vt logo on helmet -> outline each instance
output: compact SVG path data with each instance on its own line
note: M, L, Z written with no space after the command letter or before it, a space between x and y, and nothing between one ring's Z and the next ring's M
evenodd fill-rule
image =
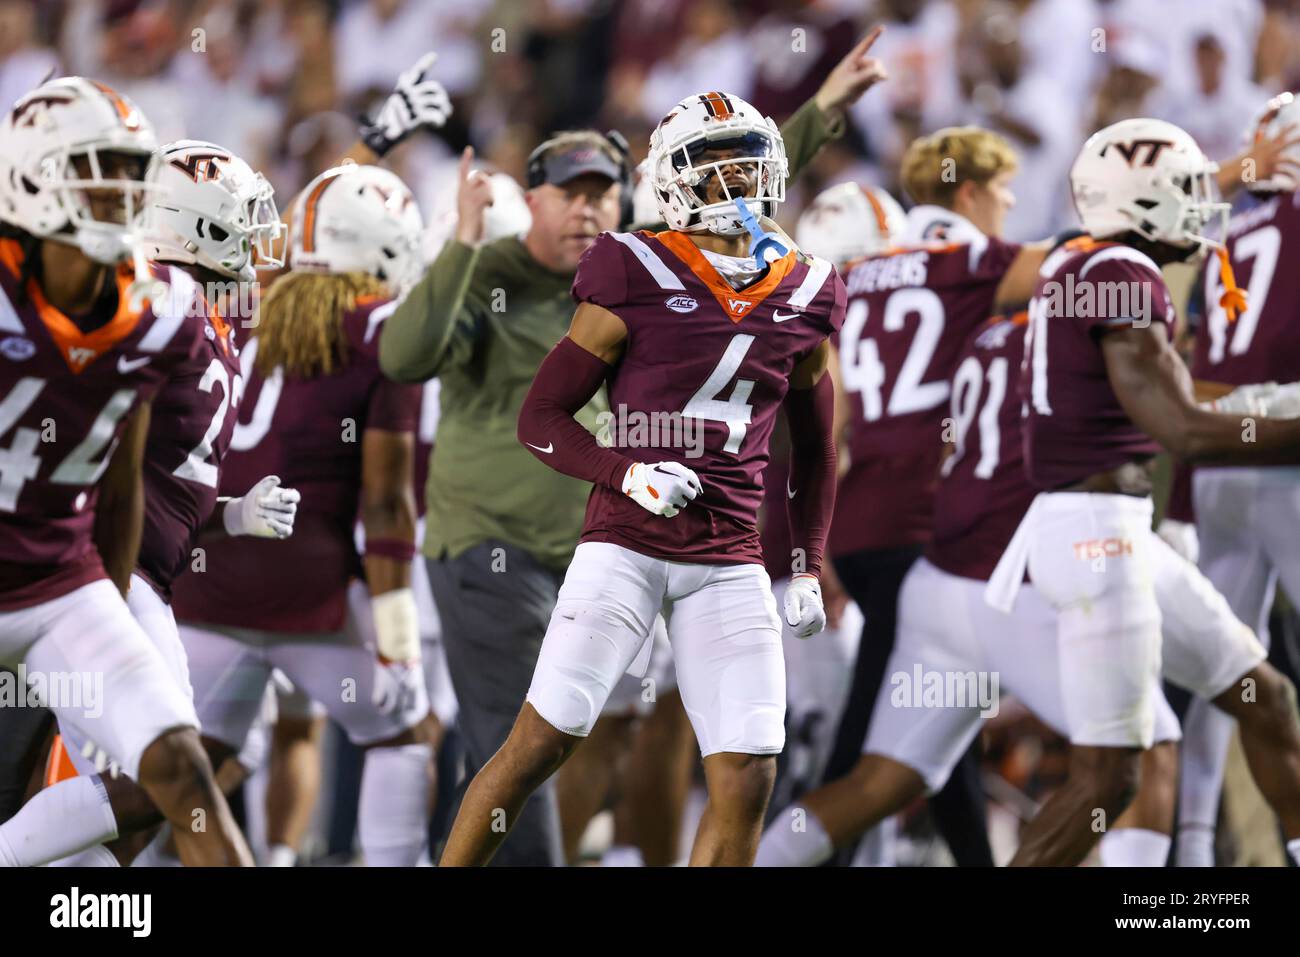
M1095 238L1106 238L1132 232L1145 239L1187 249L1198 247L1217 248L1221 242L1205 234L1212 218L1219 216L1221 229L1226 227L1229 204L1219 201L1215 179L1218 166L1207 159L1193 138L1181 128L1165 121L1143 118L1120 121L1093 134L1085 143L1069 174L1074 203L1084 229Z
M755 217L772 216L784 198L788 164L782 139L776 124L738 96L710 91L684 99L675 106L652 133L646 165L659 213L672 229L685 232L708 231L723 235L734 235L746 231L734 201L741 198Z
M164 145L151 162L147 177L151 191L142 226L142 236L147 258L158 261L198 265L229 278L251 283L257 268L278 268L284 264L275 254L275 245L285 232L273 199L273 189L263 176L228 150L210 142L185 140Z
M157 143L150 123L130 101L105 85L79 77L65 77L47 82L23 97L0 119L0 218L34 236L79 247L85 255L106 265L128 259L143 207L145 169Z

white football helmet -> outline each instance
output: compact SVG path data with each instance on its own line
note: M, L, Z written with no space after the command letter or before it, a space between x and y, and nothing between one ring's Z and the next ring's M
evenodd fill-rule
M422 268L420 251L423 220L412 193L397 175L378 166L347 164L324 171L303 190L293 206L289 265L292 270L326 273L365 272L388 283L396 293L419 279Z
M89 257L104 264L114 264L131 257L134 231L138 228L146 188L143 179L149 158L157 145L152 125L131 102L107 86L79 77L64 77L46 82L17 101L0 122L0 218L37 237L77 246ZM122 210L110 219L98 219L93 208L109 192L121 193ZM129 165L138 165L138 176L106 176L106 166L125 156Z
M501 172L487 174L491 186L492 202L484 211L484 232L483 239L485 243L509 236L519 236L528 232L532 224L532 217L526 201L523 187L509 174Z
M275 246L286 230L275 207L271 185L237 156L214 143L184 139L161 147L151 162L147 179L152 188L141 227L144 253L151 260L200 265L230 279L251 282L256 278L255 268L280 268L284 262L275 256Z
M795 240L801 250L839 265L883 251L899 239L905 227L906 215L896 200L883 189L851 182L844 182L822 191L800 217L795 229Z
M1251 124L1246 133L1247 147L1262 137L1276 137L1285 127L1295 125L1300 128L1300 101L1290 92L1284 92L1268 100L1260 114ZM1251 191L1266 192L1290 192L1300 188L1295 168L1279 167L1271 178L1248 184ZM1300 166L1300 143L1286 148L1279 157Z
M716 91L687 97L676 105L652 132L647 160L660 216L673 229L687 232L706 231L728 236L746 231L734 201L738 197L722 178L723 168L735 166L748 167L745 202L754 216L774 216L777 207L784 199L788 164L781 134L775 122L738 97ZM723 199L709 204L705 197L711 179L719 180Z
M1104 238L1131 231L1147 239L1181 248L1221 246L1221 242L1206 235L1207 227L1216 214L1220 221L1220 238L1226 226L1229 204L1219 201L1214 175L1219 167L1205 156L1190 134L1168 122L1148 118L1122 120L1093 134L1085 143L1070 172L1071 193L1084 230L1096 238Z

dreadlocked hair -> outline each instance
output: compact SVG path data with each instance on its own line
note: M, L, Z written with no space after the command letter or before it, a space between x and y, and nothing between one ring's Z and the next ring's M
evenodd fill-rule
M254 367L266 377L279 365L287 375L301 377L329 374L346 363L347 343L342 333L342 321L346 312L354 308L360 298L388 296L388 288L383 281L363 272L328 274L290 272L276 281L261 304L256 336L258 344Z

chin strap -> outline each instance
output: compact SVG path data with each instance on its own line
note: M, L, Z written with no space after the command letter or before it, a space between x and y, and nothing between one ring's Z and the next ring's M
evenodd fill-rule
M752 211L741 197L734 200L742 223L750 234L752 238L749 252L758 264L763 265L783 257L790 251L777 235L764 231Z
M1228 322L1235 322L1238 317L1247 307L1247 297L1245 291L1237 286L1234 274L1227 251L1222 245L1215 248L1219 261L1220 280L1224 291L1218 303L1224 308Z

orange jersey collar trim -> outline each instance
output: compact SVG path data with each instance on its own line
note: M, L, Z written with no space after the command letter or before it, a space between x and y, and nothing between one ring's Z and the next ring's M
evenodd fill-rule
M88 333L83 333L72 320L48 302L35 279L29 281L27 292L49 334L73 373L79 374L98 357L111 349L133 331L141 318L142 312L130 309L130 288L132 277L129 270L118 269L114 276L118 289L118 305L116 313L108 323ZM0 241L0 260L16 278L21 275L22 264L20 248L15 240Z
M710 291L733 323L738 323L766 299L790 273L797 261L794 251L770 264L767 275L752 285L740 291L733 289L686 234L670 230L651 235L677 256Z

